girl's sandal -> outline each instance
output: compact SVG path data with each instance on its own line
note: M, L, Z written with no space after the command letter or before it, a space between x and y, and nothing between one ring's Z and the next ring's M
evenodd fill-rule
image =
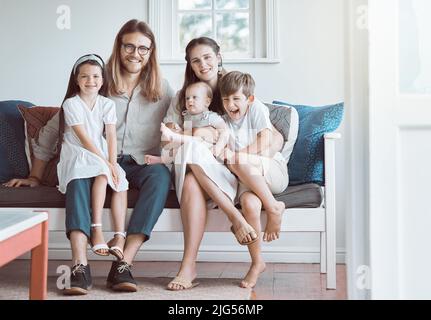
M90 242L91 248L93 252L97 255L102 256L109 256L109 248L106 243L100 244L95 244L94 246L92 242ZM102 228L102 224L91 224L91 228L98 228L96 227ZM104 250L105 252L101 251Z
M115 240L115 236L119 235L125 239L126 239L126 233L124 232L115 232L114 234L114 238L111 239L108 243L109 249L109 253L113 255L120 261L124 259L124 257L123 248L122 248L118 246L111 246L110 243L111 243Z

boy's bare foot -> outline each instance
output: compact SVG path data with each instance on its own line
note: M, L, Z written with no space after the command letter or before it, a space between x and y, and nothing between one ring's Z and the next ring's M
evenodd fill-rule
M147 155L145 157L145 163L148 165L160 164L163 163L162 158L157 156Z
M241 281L240 286L242 288L254 288L257 282L259 275L265 271L266 265L264 262L259 262L261 263L256 263L251 265L249 270L247 274L243 280Z
M263 237L263 241L268 242L270 242L279 239L280 232L282 220L282 216L285 209L285 205L284 202L282 202L278 201L274 207L270 209L271 210L266 209L267 217L267 222L265 231Z
M181 266L180 270L178 273L177 277L178 277L185 280L185 281L189 281L192 285L194 280L197 276L196 270L196 266L194 263L193 266ZM173 281L172 281L167 285L167 289L173 291L181 291L189 288L187 288Z

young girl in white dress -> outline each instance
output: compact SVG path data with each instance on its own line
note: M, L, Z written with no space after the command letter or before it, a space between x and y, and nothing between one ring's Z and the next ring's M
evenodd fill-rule
M106 256L111 253L119 259L123 259L123 250L125 239L125 218L127 207L127 198L128 182L124 171L117 163L116 111L114 102L103 96L105 92L104 79L104 62L98 55L90 54L78 59L72 70L66 95L62 107L64 114L64 132L59 163L57 168L59 183L58 190L66 194L68 183L75 179L94 178L91 195L92 208L91 243L93 252L99 255ZM116 230L114 238L106 245L102 231L102 213L106 195L107 184L112 188L112 207L113 223Z

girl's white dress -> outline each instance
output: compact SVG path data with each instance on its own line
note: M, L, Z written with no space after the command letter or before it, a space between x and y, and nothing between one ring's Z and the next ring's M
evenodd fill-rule
M65 120L65 133L61 151L60 160L57 169L59 184L58 190L62 193L66 193L67 186L70 181L77 179L91 178L103 175L107 177L109 186L116 191L124 191L128 190L128 183L124 170L117 164L119 179L118 187L115 188L110 170L105 161L95 154L85 149L71 127L77 125L83 125L89 137L93 143L108 160L108 149L107 142L103 135L105 125L110 124L116 124L116 120L115 102L98 94L94 107L91 111L82 99L77 95L66 100L63 105Z

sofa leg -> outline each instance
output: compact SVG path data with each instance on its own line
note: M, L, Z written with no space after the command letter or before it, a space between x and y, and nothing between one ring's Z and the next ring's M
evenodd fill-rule
M327 222L326 243L327 273L326 279L327 281L327 289L336 289L336 248L335 225L335 221L332 219L335 215L328 214Z
M327 272L327 260L326 241L326 232L320 232L320 271L322 274L326 274Z

